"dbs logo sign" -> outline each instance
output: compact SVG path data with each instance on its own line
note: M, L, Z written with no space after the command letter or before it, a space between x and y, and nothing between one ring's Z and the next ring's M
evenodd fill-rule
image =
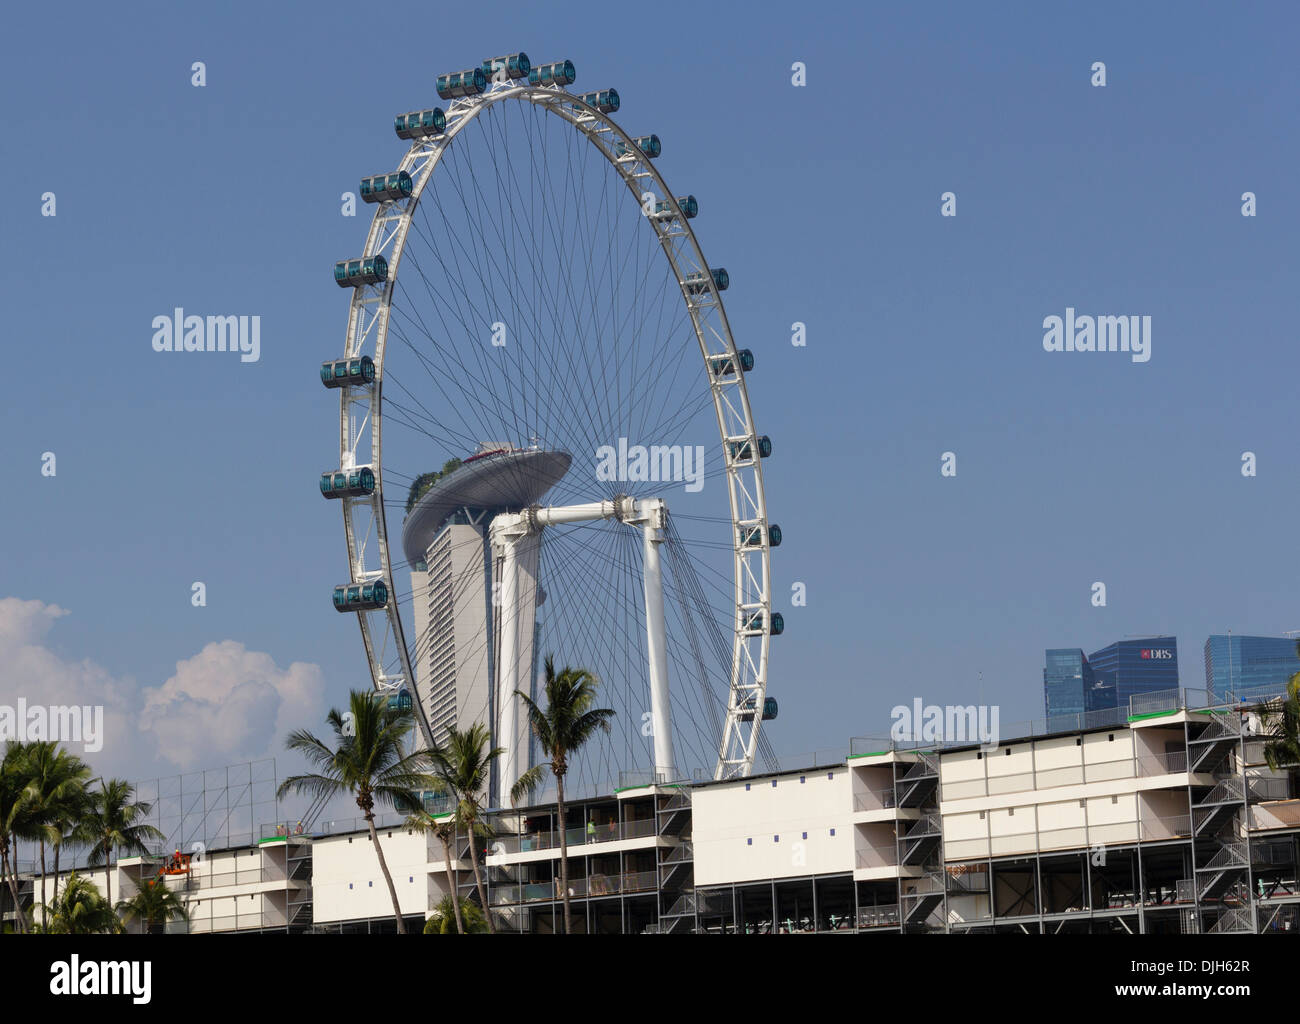
M1141 649L1140 654L1141 659L1160 660L1173 660L1173 652L1169 649Z

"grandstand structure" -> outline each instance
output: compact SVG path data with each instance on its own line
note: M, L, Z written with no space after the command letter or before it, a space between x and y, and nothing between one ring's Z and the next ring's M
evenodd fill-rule
M987 749L975 744L921 745L857 738L842 762L723 780L665 782L628 776L612 793L572 800L562 821L553 802L492 812L493 838L478 837L490 909L500 932L547 933L563 929L558 881L561 831L570 849L569 888L578 930L594 933L792 934L805 932L1294 933L1300 930L1300 772L1267 767L1264 730L1278 697L1216 698L1200 689L1135 696L1129 707L1030 723ZM256 843L207 853L208 864L162 878L201 913L170 930L380 932L394 930L393 908L364 821L334 821L299 835L287 822L263 826ZM447 866L436 838L406 831L394 815L378 831L404 916L418 929L448 893ZM467 836L454 842L451 868L462 899L477 899ZM128 895L153 866L136 858L117 862L113 891Z

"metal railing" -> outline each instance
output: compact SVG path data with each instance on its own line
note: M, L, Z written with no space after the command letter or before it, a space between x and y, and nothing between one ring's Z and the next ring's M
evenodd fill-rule
M857 794L854 798L854 811L870 811L891 809L896 806L895 795L895 790L891 788L883 791L868 791Z
M861 908L857 910L856 923L858 929L884 927L899 927L899 908L897 904Z
M1095 782L1183 773L1187 771L1187 755L1185 751L1174 751L1169 753L1131 756L1002 775L987 775L976 778L942 782L942 797L946 801L1042 790Z
M870 869L886 867L897 867L899 863L897 847L890 847L883 850L872 848L863 849L856 852L856 867L860 869Z

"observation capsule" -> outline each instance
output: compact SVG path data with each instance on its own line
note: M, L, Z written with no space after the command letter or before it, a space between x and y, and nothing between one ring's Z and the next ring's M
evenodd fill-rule
M443 134L446 129L446 115L440 107L396 115L394 128L398 137L403 139L424 138Z
M687 291L693 294L699 294L710 290L710 284L718 293L727 290L729 286L729 276L725 268L717 268L711 270L708 277L699 272L689 274L684 283Z
M328 361L322 364L320 372L322 383L328 388L338 388L350 385L367 385L375 381L375 371L373 360L368 355L357 358Z
M745 622L743 631L748 635L755 635L764 633L763 612L754 612ZM782 615L778 612L771 613L769 632L772 636L780 635L783 631L784 625Z
M341 287L352 287L356 288L386 281L388 268L386 260L381 256L340 261L335 265L334 276L337 284Z
M389 696L388 701L388 708L393 711L406 710L411 710L413 707L413 700L409 691L403 688L396 694Z
M710 367L715 376L722 376L734 372L734 361L728 352L707 357ZM741 372L749 372L754 368L755 362L752 351L748 349L743 349L736 352Z
M486 91L488 80L481 66L464 71L438 76L436 80L436 88L441 99L446 100L475 95Z
M601 90L580 95L578 99L582 102L597 109L602 113L609 113L617 111L620 105L620 100L617 91L612 89Z
M693 194L676 198L675 203L667 200L658 201L655 205L653 217L659 220L670 221L676 219L679 209L686 219L693 219L698 213L698 203Z
M778 706L775 698L767 697L764 702L764 706L762 714L762 720L767 721L777 718L778 712ZM742 721L751 721L754 716L751 703L746 705L745 709L739 716Z
M352 612L382 609L388 604L388 588L381 579L368 582L336 586L333 593L333 604L338 612Z
M529 60L525 53L520 53L488 59L482 62L481 69L491 82L499 70L504 70L506 77L511 80L515 80L529 77L531 68Z
M404 170L361 179L359 192L363 201L371 203L408 198L413 190L413 183L409 173Z
M531 84L537 86L566 86L572 84L576 77L576 70L574 64L568 60L532 66L528 73L528 79Z
M647 136L637 137L632 140L635 145L643 154L652 159L659 157L662 151L661 142L657 135L652 134ZM620 142L615 145L615 153L617 157L623 157L632 151L625 144Z
M761 546L763 534L761 526L753 526L741 528L742 544L750 547ZM782 538L782 533L779 525L772 524L766 529L770 548L780 546Z
M749 461L753 458L751 445L748 439L728 442L728 448L733 460L740 461ZM758 439L758 450L760 458L769 458L772 452L772 444L769 436L761 435Z
M322 495L328 499L368 496L375 491L375 475L369 467L362 467L354 470L326 472L321 475L319 484Z

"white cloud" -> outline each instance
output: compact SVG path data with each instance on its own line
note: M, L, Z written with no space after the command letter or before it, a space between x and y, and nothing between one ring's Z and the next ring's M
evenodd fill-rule
M315 723L323 717L322 696L325 688L320 667L298 661L281 670L267 653L248 650L242 643L229 640L207 644L197 655L177 663L176 672L160 687L143 691L141 730L153 736L162 757L185 769L271 755L282 750L283 736L291 729Z
M324 718L324 681L319 665L296 662L282 670L268 653L252 651L233 639L209 643L198 654L177 663L176 672L159 687L145 688L129 677L118 677L90 659L69 660L44 645L53 627L71 614L57 605L10 597L0 598L0 704L15 706L21 697L30 705L102 705L104 709L104 743L98 754L83 754L98 774L143 778L285 755L284 736L293 728L318 726Z

